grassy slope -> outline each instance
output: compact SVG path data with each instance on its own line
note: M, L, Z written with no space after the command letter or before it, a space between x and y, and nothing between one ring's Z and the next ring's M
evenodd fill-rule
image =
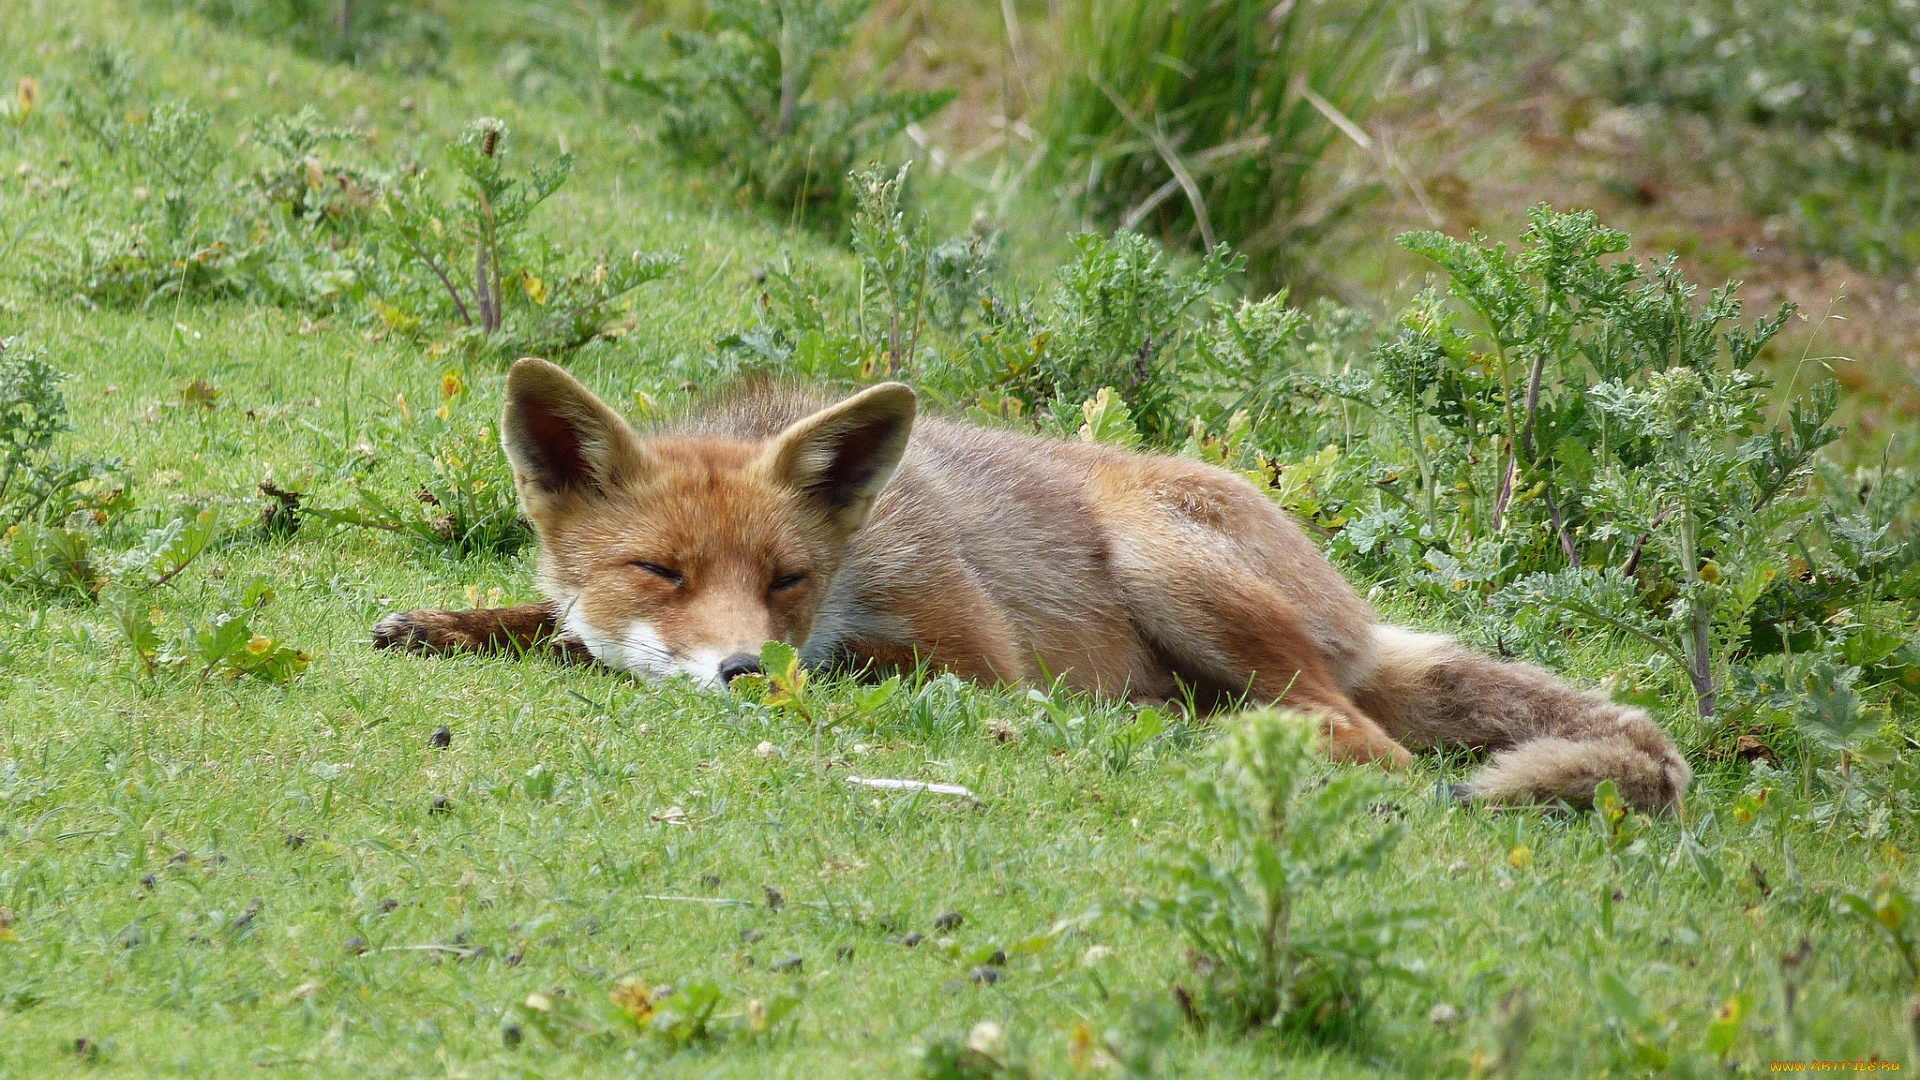
M1158 994L1183 971L1177 939L1111 912L982 986L931 941L912 951L887 940L959 910L959 949L1013 941L1150 884L1143 852L1190 827L1174 780L1190 749L1172 744L1120 773L1035 722L1026 703L934 685L824 730L728 699L530 660L427 661L372 653L364 628L392 607L461 602L468 584L529 595L520 563L431 559L389 537L314 528L285 543L237 539L183 576L170 603L188 614L216 611L233 583L266 573L279 589L261 624L318 656L293 687L142 679L99 612L7 598L0 704L0 903L14 912L13 942L0 942L0 1077L89 1072L234 1076L257 1064L317 1075L513 1074L819 1075L910 1070L914 1043L992 1018L1054 1071L1066 1071L1068 1028L1118 1023L1127 995ZM1744 990L1756 1006L1737 1059L1801 1056L1777 1042L1776 957L1807 936L1815 950L1802 1011L1811 1051L1828 1058L1905 1055L1898 964L1861 927L1836 921L1821 888L1898 870L1905 856L1782 824L1784 840L1733 822L1726 776L1709 776L1691 811L1721 885L1678 858L1680 824L1656 822L1639 854L1604 856L1581 818L1450 810L1430 798L1440 767L1426 763L1398 789L1410 832L1393 871L1319 902L1431 905L1436 923L1406 946L1432 965L1431 984L1388 991L1368 1045L1329 1051L1184 1035L1168 1051L1185 1075L1269 1072L1280 1055L1302 1075L1465 1073L1507 992L1524 989L1540 1016L1530 1066L1542 1075L1604 1072L1616 1048L1594 982L1610 971L1675 1020L1694 1046L1714 1005ZM183 94L220 113L224 138L246 119L314 99L334 119L366 107L385 155L412 141L430 149L475 114L507 115L525 147L566 138L582 168L543 226L574 244L682 250L687 266L640 297L641 333L582 355L575 369L616 401L696 373L708 340L748 318L751 270L786 249L829 259L816 243L707 206L616 123L561 101L514 103L480 69L454 83L410 84L318 66L262 44L108 5L7 2L0 77L34 74L56 93L78 67L75 38L135 49L158 94ZM0 270L0 328L45 347L74 378L75 446L127 456L155 513L191 497L244 504L260 475L335 492L356 450L396 423L395 395L433 402L442 366L411 345L269 309L191 303L133 314L97 312L31 294L14 266ZM506 1010L540 989L595 999L629 973L657 982L713 977L734 999L803 993L796 1033L780 1041L671 1055L630 1038L502 1045ZM0 137L0 171L57 175L59 157L86 152L50 112ZM960 781L981 794L981 806L860 792L841 782L847 772ZM8 234L37 206L18 180L0 187L0 221ZM199 376L224 391L214 411L178 409L178 387ZM520 780L537 763L558 776L552 800L531 799ZM649 900L642 894L739 898L741 905ZM1464 1016L1449 1030L1426 1021L1441 1000ZM985 725L1002 718L1026 733L1002 746ZM426 947L456 942L489 950L464 960ZM1747 882L1749 862L1772 878L1770 898ZM1126 722L1112 711L1089 712L1089 731ZM474 372L481 398L498 397L492 372ZM1598 898L1622 893L1607 931ZM804 958L798 974L769 970L787 954ZM442 723L453 729L450 749L426 745ZM100 1049L90 1065L73 1053L81 1036ZM1610 660L1594 649L1581 662L1596 677ZM762 901L765 885L787 896L779 913Z

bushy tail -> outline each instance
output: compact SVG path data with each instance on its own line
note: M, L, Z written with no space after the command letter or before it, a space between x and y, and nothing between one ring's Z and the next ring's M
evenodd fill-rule
M1361 679L1349 691L1357 704L1411 750L1462 747L1490 751L1488 762L1460 790L1465 797L1504 802L1564 800L1576 806L1590 805L1597 785L1612 779L1626 804L1647 811L1677 807L1691 780L1691 770L1670 737L1640 709L1615 703L1602 693L1578 689L1530 664L1498 661L1464 650L1450 638L1383 625L1374 627L1372 663L1361 665Z

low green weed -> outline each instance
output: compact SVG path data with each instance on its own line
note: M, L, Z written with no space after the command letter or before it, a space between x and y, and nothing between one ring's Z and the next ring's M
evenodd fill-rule
M1912 891L1889 876L1881 876L1873 891L1843 890L1836 900L1840 911L1870 927L1885 942L1898 958L1909 981L1916 992L1920 992L1920 905Z
M621 80L660 103L663 112L660 143L680 160L721 173L739 195L803 221L837 224L849 208L849 171L886 152L887 144L907 126L934 114L954 97L950 92L925 93L876 89L838 91L820 74L833 70L856 22L866 13L873 0L713 0L701 31L667 33L672 62L646 74L628 73Z
M353 478L354 504L330 507L309 502L296 513L338 524L391 532L429 550L444 551L458 557L480 554L513 554L532 540L531 528L520 512L509 468L500 449L498 425L490 416L475 416L464 374L452 369L442 377L443 404L429 416L416 417L403 398L391 432L398 449L392 460L376 463L374 475ZM406 495L395 495L395 485L411 486Z
M1776 798L1793 800L1795 816L1828 832L1884 841L1911 834L1920 771L1885 691L1863 680L1863 669L1835 661L1839 648L1825 647L1808 653L1776 655L1739 672L1739 691L1749 704L1753 724L1772 743L1794 750L1790 759L1771 764L1764 756L1752 766L1756 784L1773 789Z
M1138 917L1165 923L1186 938L1195 990L1176 985L1175 993L1192 1021L1242 1029L1275 1028L1337 1039L1356 1034L1380 978L1413 976L1418 968L1394 955L1404 934L1420 925L1418 913L1373 906L1327 911L1318 892L1348 875L1376 871L1400 836L1398 824L1362 828L1368 804L1380 795L1379 778L1360 770L1344 770L1319 778L1312 723L1297 714L1260 710L1237 717L1205 767L1195 770L1189 784L1196 811L1207 823L1194 840L1173 846L1155 863L1156 878L1132 909Z
M563 987L533 993L505 1010L502 1037L507 1048L518 1047L529 1032L537 1034L551 1046L570 1047L584 1042L604 1044L640 1038L672 1052L712 1043L748 1042L777 1035L792 1026L791 1016L800 1004L800 997L788 994L737 1002L713 980L697 979L677 985L651 985L633 976L617 981L603 997L568 995Z
M57 453L56 440L70 429L67 402L59 386L68 376L55 370L40 352L0 338L0 531L0 583L46 595L90 601L105 583L105 569L96 564L95 542L103 530L116 524L133 506L123 468L118 461Z
M442 179L419 167L394 173L355 163L345 151L361 143L356 132L327 124L310 108L253 125L240 168L215 148L213 116L179 100L144 103L129 60L100 52L88 88L69 95L68 114L102 152L93 182L69 196L74 228L48 230L36 279L42 293L123 307L145 306L165 297L245 298L318 314L341 311L388 332L434 340L441 348L501 356L558 356L631 328L628 294L678 265L677 256L639 252L581 257L531 232L528 219L572 174L568 155L519 174L508 169L507 127L495 118L472 123L446 150L460 178L453 198L442 197ZM126 221L95 186L103 183L134 192L134 210Z
M216 676L229 681L248 676L283 685L302 675L312 660L306 653L284 642L258 632L252 623L256 612L273 598L273 592L264 578L255 578L244 587L230 611L222 611L202 619L175 619L153 603L148 594L161 582L118 588L101 602L147 677L163 674L191 675L203 680Z

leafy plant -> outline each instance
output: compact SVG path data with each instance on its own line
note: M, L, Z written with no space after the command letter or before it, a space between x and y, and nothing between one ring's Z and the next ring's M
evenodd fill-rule
M473 123L448 152L465 181L459 197L450 203L435 196L422 175L387 190L379 221L383 244L373 259L380 314L391 328L408 333L456 321L463 336L499 355L552 355L571 351L597 338L617 333L617 303L634 289L663 275L680 261L677 256L633 252L624 259L600 258L590 270L567 270L563 253L524 235L529 216L565 183L573 168L570 154L534 168L523 178L506 170L506 126L501 120L484 118ZM394 256L391 268L382 261L388 251Z
M229 681L249 676L285 685L304 673L312 659L303 651L254 629L253 616L274 596L264 579L255 578L242 591L235 610L218 612L201 621L181 620L171 637L162 634L170 618L149 600L145 588L119 588L102 601L147 676L167 674L192 675L202 680L217 676Z
M323 125L311 108L255 126L253 142L268 160L245 179L229 155L216 149L213 116L180 100L143 101L131 61L120 54L100 51L91 57L86 89L67 95L68 114L103 156L90 164L97 180L68 199L77 215L68 227L50 230L33 276L42 291L63 299L76 295L96 303L132 308L163 296L248 297L311 310L326 310L357 291L353 229L370 200L371 177L332 161L322 148L349 140L350 133ZM103 198L109 192L133 194L131 213L122 201Z
M1378 489L1413 515L1394 527L1416 524L1424 577L1444 594L1494 595L1497 618L1537 626L1542 610L1639 637L1684 672L1702 717L1713 717L1735 647L1746 639L1755 604L1786 567L1781 546L1808 518L1814 454L1838 435L1827 422L1838 400L1832 383L1819 384L1791 403L1784 425L1769 422L1767 382L1750 368L1793 311L1789 306L1747 327L1731 284L1695 308L1696 291L1670 259L1647 267L1623 257L1629 241L1587 213L1557 214L1538 206L1516 252L1476 236L1469 243L1426 232L1402 240L1447 271L1449 291L1472 321L1431 292L1418 299L1395 337L1380 347L1375 368L1317 379L1314 384L1370 410L1385 422L1416 474ZM1369 520L1371 547L1384 543L1386 518Z
M1384 976L1411 976L1416 969L1393 956L1402 934L1420 924L1417 912L1365 907L1326 911L1317 891L1344 876L1375 871L1401 834L1399 826L1361 827L1369 801L1378 796L1378 778L1362 770L1339 770L1323 777L1314 752L1315 727L1305 716L1264 709L1237 718L1212 755L1211 767L1195 769L1188 782L1200 820L1194 839L1175 842L1154 864L1155 883L1132 909L1136 916L1165 923L1185 937L1198 990L1175 990L1193 1020L1239 1028L1274 1027L1328 1037L1351 1034L1366 1010L1373 983Z
M1915 769L1907 743L1882 694L1863 680L1863 668L1837 663L1838 646L1827 643L1811 652L1780 654L1739 672L1738 690L1773 741L1798 746L1798 784L1793 783L1789 764L1777 770L1763 761L1753 766L1757 782L1778 784L1782 797L1797 798L1794 817L1829 831L1844 826L1850 833L1872 839L1887 839L1909 828L1916 808Z
M1147 227L1171 244L1211 251L1223 241L1246 253L1253 276L1270 283L1298 273L1304 246L1367 198L1369 187L1329 183L1322 173L1335 142L1358 134L1378 79L1387 5L1369 0L1317 0L1277 5L1256 0L1062 0L1051 7L1059 51L1042 106L1032 118L1096 220L1127 229Z
M1179 348L1189 310L1219 285L1238 264L1231 252L1220 246L1190 273L1177 272L1165 253L1139 233L1121 232L1107 239L1086 234L1077 241L1080 256L1059 273L1049 337L1033 375L1054 399L1077 404L1110 385L1126 400L1141 430L1156 441L1167 442L1182 428L1175 375L1183 358Z
M918 215L910 227L901 206L909 166L903 166L891 179L871 169L854 176L858 209L852 221L851 245L861 264L860 326L885 327L884 370L890 377L913 365L927 311L932 260L930 227L924 215Z
M117 520L133 505L117 461L57 455L55 440L69 429L66 400L59 388L66 376L49 365L41 353L0 338L0 531L0 582L50 595L91 601L104 582L105 574L94 562L93 543L99 528Z
M1839 893L1837 906L1840 911L1870 926L1889 946L1900 960L1909 981L1916 990L1920 990L1920 919L1915 918L1920 906L1910 891L1890 877L1881 876L1873 892L1846 890Z
M846 182L851 169L877 154L908 125L932 115L950 101L954 94L867 89L838 94L817 76L838 66L834 59L873 0L712 0L704 27L696 33L669 32L666 41L674 62L648 74L628 73L623 80L662 105L661 145L685 162L717 170L741 195L804 220L838 222L848 203Z
M412 488L408 496L397 497L374 479L355 479L353 486L357 504L343 507L305 506L298 512L336 524L376 529L401 536L431 550L442 550L459 557L480 554L512 554L532 539L531 528L521 515L509 468L500 451L497 422L468 415L469 389L461 372L449 370L442 378L443 405L429 418L416 420L403 400L399 425L400 459L385 470Z

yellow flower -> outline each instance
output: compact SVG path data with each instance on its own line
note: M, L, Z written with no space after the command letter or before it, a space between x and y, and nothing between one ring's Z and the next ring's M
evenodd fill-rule
M638 1024L645 1025L653 1013L652 992L648 984L634 978L626 978L619 981L609 992L609 999L632 1018Z

